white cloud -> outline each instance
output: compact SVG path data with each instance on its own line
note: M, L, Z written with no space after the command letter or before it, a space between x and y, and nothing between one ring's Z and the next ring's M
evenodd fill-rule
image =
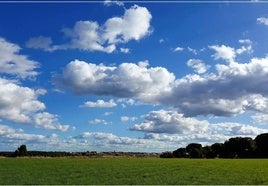
M27 123L31 122L31 120L30 115L38 111L46 109L45 108L45 104L39 101L38 102L38 98L40 91L36 90L33 90L27 87L23 87L18 85L14 82L0 78L0 88L1 86L0 93L0 117L3 118L9 119L10 121L22 123Z
M139 124L135 124L131 129L132 130L143 131L153 133L160 133L179 134L199 133L203 133L207 131L207 128L209 123L206 121L200 121L193 118L187 118L185 117L181 114L175 111L172 111L161 110L157 111L152 111L144 117L144 121L143 122Z
M59 119L58 121L58 116L56 115L51 114L47 112L41 112L43 113L38 113L34 115L34 124L48 130L55 130L66 131L68 130L70 126L68 125L64 125L60 124Z
M139 65L132 63L123 63L116 67L112 67L87 63L83 61L76 60L71 62L67 65L63 71L63 74L59 81L61 85L71 88L71 90L77 94L109 95L121 98L139 98L143 100L148 102L153 101L153 99L160 95L163 95L171 90L171 85L175 79L175 76L164 68L160 67L153 67L149 68L147 63L139 63Z
M159 38L159 43L161 43L165 42L165 41L162 37L160 40Z
M69 125L63 125L59 124L58 120L56 115L53 115L46 112L40 112L46 108L44 103L40 102L38 99L39 96L44 94L47 92L43 89L34 90L27 87L20 86L13 81L0 78L0 118L8 119L9 121L17 123L32 124L38 127L44 128L45 129L49 129L65 131L68 129Z
M106 112L102 115L107 116L112 115L114 113L112 112Z
M120 52L128 54L126 53L130 53L130 49L128 48L120 48Z
M52 39L49 37L40 36L38 37L30 38L26 43L26 47L36 49L43 49L44 51L48 51L50 52L60 49L60 46L55 46L57 45L52 46Z
M211 56L216 60L219 59L221 59L225 60L229 62L233 62L236 56L235 49L231 47L223 45L219 46L220 45L213 45L208 47L216 52L216 53Z
M133 122L137 120L139 118L135 117L122 116L121 119L122 122L128 122L129 121Z
M195 55L197 55L198 54L197 50L193 49L189 47L187 47L188 51L194 54Z
M117 105L112 98L109 102L105 102L104 100L97 100L97 102L93 102L89 101L85 102L83 106L86 107L92 107L107 108L111 108L117 106Z
M70 48L77 49L92 51L100 51L109 53L113 52L116 48L114 44L109 45L105 47L105 46L102 45L102 40L99 34L99 25L97 22L89 21L79 21L75 23L74 28L64 28L62 31L64 32L65 36L70 38L71 39L71 43L65 45L66 49Z
M201 61L203 60L197 59L189 59L187 62L187 64L188 66L193 68L196 73L201 74L205 73L208 69L210 66L208 65L204 65L206 64Z
M150 22L152 18L152 16L148 10L147 8L138 6L139 5L135 5L128 9L126 10L123 17L114 17L107 20L104 25L104 32L103 36L104 40L107 40L109 44L120 43L124 43L128 41L133 39L135 40L139 40L143 37L149 34L150 34Z
M172 51L176 52L180 52L184 50L185 49L181 47L177 47Z
M252 116L252 120L253 119L255 124L262 125L267 125L268 121L268 113L264 113L260 112L261 113L256 113L256 114Z
M159 103L166 104L178 108L178 110L187 116L206 115L228 116L245 113L247 111L262 112L262 110L267 110L267 101L268 89L263 85L267 84L268 68L268 57L263 58L253 58L247 63L242 63L232 62L226 65L220 64L216 64L216 73L205 74L203 75L192 74L176 80L171 93L163 97L159 97Z
M0 146L1 150L5 150L10 151L17 149L21 144L27 144L27 149L30 150L43 150L50 149L57 150L64 142L58 139L56 134L53 134L46 136L38 134L32 134L26 133L21 129L16 129L12 128L9 126L0 124Z
M268 18L264 17L260 17L258 18L257 19L257 23L260 24L268 25Z
M228 122L226 123L222 123L210 124L210 126L209 128L211 133L214 134L220 134L228 136L243 136L254 137L262 133L264 133L268 132L268 129L264 129L255 127L254 126L237 123L232 123Z
M245 44L251 45L252 43L253 42L249 39L239 39L238 41L240 42L238 43Z
M150 13L146 8L135 5L125 10L123 17L113 17L109 19L102 25L97 22L89 20L83 21L77 21L73 28L66 28L62 29L63 34L64 32L65 37L70 39L70 42L68 43L57 45L53 45L50 37L45 37L41 36L34 38L32 38L26 43L27 47L38 49L42 49L46 51L50 51L72 49L76 49L88 51L99 51L109 53L111 53L116 50L116 44L121 43L125 43L131 40L139 40L151 33L150 24L152 17ZM129 49L125 48L121 48L121 52L129 53Z
M11 43L0 37L0 73L14 75L20 78L33 77L34 77L39 74L34 70L39 67L39 66L38 62L28 59L28 57L24 55L19 54L21 48L17 45L13 43Z
M108 122L105 120L100 119L96 118L97 119L91 120L88 122L91 124L103 124L106 125L111 123L109 122Z
M110 0L104 0L104 5L109 6L113 5L124 6L124 3L122 1Z

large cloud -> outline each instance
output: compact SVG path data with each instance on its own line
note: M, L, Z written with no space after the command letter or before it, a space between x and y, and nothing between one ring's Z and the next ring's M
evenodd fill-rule
M70 127L67 125L61 125L58 120L56 115L51 114L46 112L42 112L45 108L45 104L39 101L38 98L41 95L45 94L47 92L43 89L39 89L35 90L25 87L19 85L13 81L0 78L0 118L6 119L13 122L18 123L32 124L39 127L46 129L53 129L58 130L65 131Z
M38 74L35 70L39 65L36 61L30 60L27 56L19 54L21 48L17 45L13 43L11 43L0 37L0 73L14 75L20 78L33 77L34 77Z
M266 85L268 82L268 57L260 58L253 58L248 62L242 63L236 61L236 56L246 52L251 53L251 41L247 39L238 41L245 46L236 49L223 45L219 46L215 44L209 47L216 52L212 56L215 60L222 59L228 63L216 64L213 69L215 69L213 73L206 72L209 66L199 59L192 59L188 60L187 65L193 67L198 74L189 74L176 80L174 74L163 67L148 67L148 62L141 62L137 64L131 63L123 63L118 66L106 66L102 64L98 65L77 60L71 62L64 68L62 76L59 79L60 84L71 89L75 94L86 94L112 96L120 98L135 98L139 99L143 102L167 105L176 108L187 117L201 115L230 116L244 113L248 111L259 112L268 112L268 89Z
M27 41L26 46L30 48L41 49L48 51L67 49L73 48L88 51L100 51L110 53L116 50L116 44L121 43L125 43L131 40L139 40L145 36L150 34L150 23L152 16L146 8L135 5L125 10L123 17L113 17L109 19L102 25L95 21L88 20L84 21L77 21L73 28L65 28L62 30L65 36L70 39L70 42L68 43L57 45L53 45L50 37L38 36L40 37L31 38ZM121 51L126 53L126 50Z
M76 60L69 63L64 70L62 76L59 80L61 84L69 88L77 94L86 94L105 95L109 95L121 98L134 97L143 99L145 101L151 101L160 95L165 93L171 90L171 85L175 79L174 75L170 73L164 68L160 67L156 67L148 68L148 64L145 62L140 62L138 65L133 63L123 63L117 67L111 67L102 65L98 65L90 63L87 63L83 61Z
M170 111L161 110L157 111L153 111L148 114L144 117L144 122L135 125L130 129L133 130L142 131L154 133L165 133L176 134L197 133L202 133L206 132L208 126L208 122L206 121L200 121L193 118L186 118L181 114L175 111Z
M232 137L242 136L246 136L254 138L259 134L268 132L268 129L261 128L252 126L247 124L226 122L220 123L211 123L205 120L199 120L194 118L186 117L176 111L159 110L150 112L144 116L144 121L131 127L130 130L144 132L144 139L152 139L160 141L164 141L181 143L185 146L190 143L195 142L206 144L209 144L217 142L223 142L228 139Z
M268 89L264 85L268 83L268 57L263 58L253 58L250 62L246 63L231 62L227 65L221 64L216 65L217 74L193 75L188 75L180 79L177 79L171 95L162 98L161 102L178 108L185 114L189 116L204 115L212 114L213 115L225 116L243 113L248 110L255 111L267 111L268 101L267 103Z

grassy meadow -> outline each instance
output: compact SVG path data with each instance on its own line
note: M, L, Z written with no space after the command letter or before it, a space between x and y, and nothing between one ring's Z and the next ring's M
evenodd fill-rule
M59 185L72 184L102 184L150 184L154 185L173 184L241 184L249 184L253 185L268 184L268 159L171 159L149 158L127 158L122 158L0 158L0 185L13 184L11 185L22 184L55 184Z

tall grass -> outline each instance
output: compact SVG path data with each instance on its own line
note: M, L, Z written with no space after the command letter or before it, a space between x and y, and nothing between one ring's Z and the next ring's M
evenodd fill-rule
M148 184L152 185L175 184L233 184L237 185L242 184L249 184L253 185L268 184L268 159L215 159L211 160L205 159L171 159L149 158L60 158L34 159L28 158L4 158L0 160L0 185L13 184L57 184L61 185L70 184L123 184Z

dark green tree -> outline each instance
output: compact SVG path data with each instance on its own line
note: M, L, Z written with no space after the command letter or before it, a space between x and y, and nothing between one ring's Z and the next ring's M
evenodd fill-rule
M174 151L173 152L173 156L177 158L186 158L187 157L186 148L180 148Z
M255 139L254 141L256 142L256 153L257 157L266 158L268 158L268 133L265 133L258 135Z
M26 145L21 145L15 152L15 156L26 156L27 154L27 149Z
M229 158L245 158L252 157L255 149L256 148L255 141L248 137L234 137L236 138L231 138L224 143L224 157Z
M160 154L160 158L173 158L173 153L168 151L167 151L165 152L164 152Z
M197 143L193 143L189 144L186 148L187 153L188 153L190 158L202 158L203 156L202 149L202 145Z

